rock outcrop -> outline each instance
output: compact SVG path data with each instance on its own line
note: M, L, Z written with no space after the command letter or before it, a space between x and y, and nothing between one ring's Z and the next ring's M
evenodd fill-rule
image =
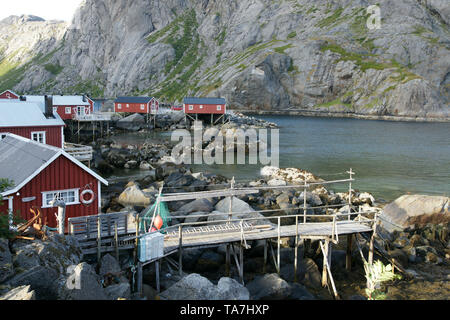
M357 0L337 1L321 0L313 2L305 0L293 1L247 0L217 1L186 1L182 0L126 1L87 0L82 2L71 23L41 21L32 17L8 18L0 22L1 33L0 57L4 73L0 77L0 89L11 87L21 93L76 92L83 91L92 95L149 94L180 102L185 95L225 96L233 109L266 110L304 110L317 112L380 116L396 116L434 118L449 118L449 20L448 8L443 1L382 0L378 2L382 17L380 29L369 29L366 24L370 16L367 12L369 2Z
M383 227L388 230L402 230L411 226L422 227L429 223L437 224L450 222L450 215L449 208L450 198L441 196L411 195L404 195L389 204L385 207L381 216Z

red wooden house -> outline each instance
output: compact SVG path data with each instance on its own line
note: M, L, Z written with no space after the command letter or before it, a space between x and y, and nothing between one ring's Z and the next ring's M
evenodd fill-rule
M64 147L64 136L63 129L65 125L61 118L57 114L53 114L51 104L47 105L47 112L43 111L36 103L24 102L17 100L0 102L0 140L8 133L12 133L38 142L60 148Z
M53 95L53 108L59 115L63 120L72 119L77 115L82 116L88 115L93 113L94 109L94 101L85 95L81 96L73 96Z
M66 203L66 228L68 218L82 216L95 215L100 213L101 201L101 184L108 185L108 182L93 171L71 156L62 149L46 145L13 134L9 134L0 141L0 177L13 182L13 186L2 192L3 204L0 208L0 212L12 212L27 220L33 217L30 209L37 206L46 219L48 227L57 227L56 218L57 208L51 205L51 201L55 199L62 200Z
M202 98L186 97L183 102L183 110L185 114L218 114L222 115L226 113L226 100L223 98Z
M14 92L10 90L7 90L3 92L0 95L0 99L19 99L20 96Z
M159 108L159 102L156 98L152 97L119 97L114 101L115 111L117 113L122 113L120 112L129 113L157 114Z

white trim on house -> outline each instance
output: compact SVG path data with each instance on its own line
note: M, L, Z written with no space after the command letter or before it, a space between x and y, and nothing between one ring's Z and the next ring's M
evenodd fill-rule
M31 134L31 140L42 144L46 144L46 131L32 131ZM37 135L37 139L39 140L35 140L34 135ZM42 135L42 142L40 141L41 139L40 135Z
M76 205L80 204L79 197L79 188L75 188L73 189L57 190L53 191L49 191L41 192L42 196L42 208L49 208L53 207L53 206L47 203L47 195L52 194L53 196L51 201L55 198L54 195L57 194L65 192L66 193L73 192L74 194L74 201L70 202L65 202L65 206L72 205Z
M61 125L61 148L64 148L64 143L65 139L64 134L64 129Z
M3 93L9 92L15 95L19 98L20 98L20 95L19 95L11 90L7 89L9 90L6 90L0 93L0 95L5 94ZM7 98L10 99L12 98Z
M47 167L60 156L62 155L74 163L94 177L105 185L108 186L108 181L103 178L86 166L72 156L67 153L62 149L48 145L39 144L39 145L49 149L56 150L57 152L56 154L39 168L25 180L13 189L1 193L2 196L6 196L15 193L19 190L29 182L42 171ZM33 143L39 143L32 140L19 136L12 134L7 134L13 136L15 138L20 139L27 142L31 141Z
M72 108L70 107L65 107L65 114L71 114L72 112Z

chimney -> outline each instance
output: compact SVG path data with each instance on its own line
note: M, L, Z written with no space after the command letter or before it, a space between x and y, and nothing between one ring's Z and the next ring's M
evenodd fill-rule
M53 116L53 98L54 97L45 95L45 116L48 118Z
M83 94L82 99L83 102L87 102L86 96L87 95Z
M24 96L20 96L19 99L21 101L27 101L26 97Z

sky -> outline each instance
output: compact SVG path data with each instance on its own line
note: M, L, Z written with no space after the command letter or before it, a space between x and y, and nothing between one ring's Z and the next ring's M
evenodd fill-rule
M0 20L12 15L18 15L25 14L38 16L47 20L62 20L70 22L76 9L83 0L0 0L1 7L0 14Z

